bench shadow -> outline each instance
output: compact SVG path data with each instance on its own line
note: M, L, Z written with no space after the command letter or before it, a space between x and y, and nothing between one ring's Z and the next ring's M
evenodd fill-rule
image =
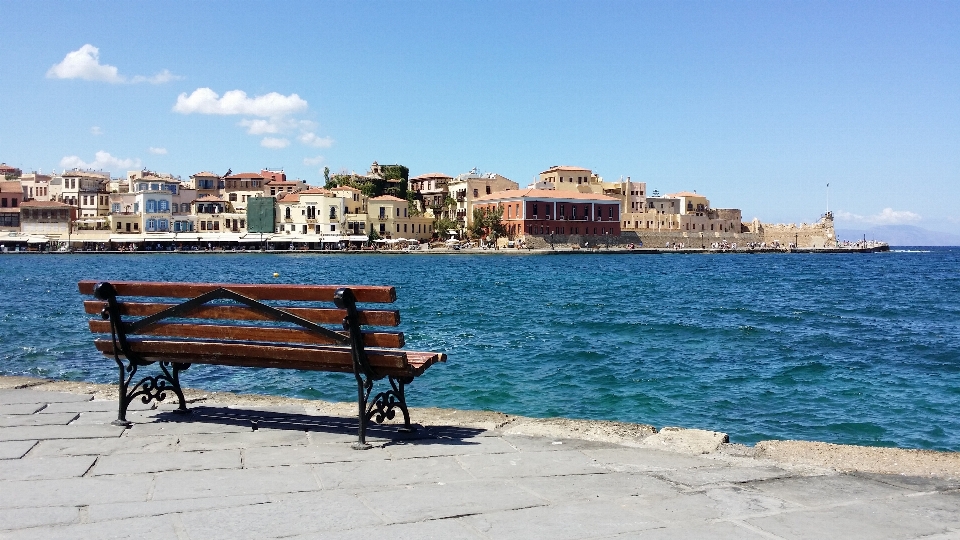
M155 415L154 420L160 422L193 423L206 423L246 427L252 430L264 428L281 430L318 432L357 437L358 423L356 418L321 415L311 415L302 413L240 408L211 406L195 406L186 414L170 411L165 411ZM374 439L387 439L386 445L409 444L474 445L479 443L467 440L485 433L485 429L449 425L425 426L413 424L415 431L411 433L398 431L399 424L376 424L372 422L367 426L367 437Z

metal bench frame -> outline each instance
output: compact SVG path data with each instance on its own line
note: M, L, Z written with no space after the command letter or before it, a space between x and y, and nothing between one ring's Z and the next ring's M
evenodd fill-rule
M388 376L390 388L371 397L374 381L385 378L370 366L365 353L355 296L348 287L338 288L334 295L334 303L338 308L346 310L347 314L342 323L347 335L335 332L284 310L270 306L223 287L213 290L152 315L143 317L132 323L123 323L116 290L109 282L98 282L94 287L94 297L107 303L100 315L105 320L110 320L115 360L119 369L119 414L113 425L128 427L132 425L125 417L131 401L139 397L144 404L165 401L168 391L174 392L179 402L178 413L189 413L179 380L179 373L189 368L191 364L172 361L159 361L160 374L143 377L131 386L140 367L152 364L154 360L146 360L130 349L126 336L137 334L165 319L182 317L209 302L216 300L231 300L247 306L274 321L291 323L332 340L338 344L350 347L358 393L358 441L352 445L356 449L368 449L372 447L366 441L367 424L372 420L378 424L394 418L397 409L403 414L404 424L400 432L413 432L404 392L405 386L413 381L413 377Z

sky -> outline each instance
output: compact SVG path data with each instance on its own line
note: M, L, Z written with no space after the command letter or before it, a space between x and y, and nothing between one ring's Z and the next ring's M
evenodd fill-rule
M715 208L742 208L744 220L784 223L815 222L829 207L845 229L902 223L958 234L960 227L960 1L739 1L560 1L168 2L41 2L0 0L0 160L29 172L88 167L119 174L144 168L186 177L201 171L240 172L279 168L314 185L323 185L323 170L365 172L372 162L406 164L412 176L436 171L452 176L474 169L506 175L524 187L551 165L588 167L608 181L627 176L665 194L690 189L707 196Z

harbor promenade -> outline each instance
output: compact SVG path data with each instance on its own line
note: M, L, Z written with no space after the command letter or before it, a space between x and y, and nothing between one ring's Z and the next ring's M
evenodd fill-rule
M116 538L161 539L327 538L506 539L666 538L761 539L960 539L960 461L956 454L771 441L748 447L727 443L723 433L606 422L520 418L497 413L413 408L413 419L422 425L415 435L398 434L390 426L371 430L372 450L350 450L355 434L354 404L188 391L192 415L174 415L171 405L134 405L131 429L109 425L117 415L113 386L0 376L0 539Z

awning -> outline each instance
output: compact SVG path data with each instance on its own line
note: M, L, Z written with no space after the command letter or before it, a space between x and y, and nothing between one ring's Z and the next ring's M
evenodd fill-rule
M144 237L141 235L112 235L108 238L110 242L119 243L135 243L144 241Z
M27 242L29 244L44 244L49 243L50 240L46 237L38 236L31 236L33 237L28 237Z

